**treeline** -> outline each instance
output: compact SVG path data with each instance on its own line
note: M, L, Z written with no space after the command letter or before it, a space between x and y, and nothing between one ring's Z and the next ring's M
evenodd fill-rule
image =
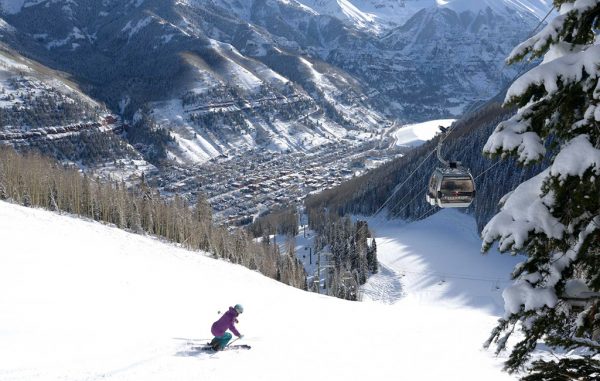
M189 120L197 127L202 130L210 131L217 133L225 129L229 129L238 132L246 131L248 128L246 120L262 119L266 122L269 123L277 119L287 121L299 118L305 114L310 108L313 102L306 100L302 100L289 103L282 103L282 99L261 101L261 104L256 104L251 108L245 108L245 100L240 97L237 101L242 109L231 110L227 110L192 112L189 113ZM253 102L249 98L248 102Z
M233 129L235 131L239 132L245 129L245 114L242 110L228 111L224 111L220 110L216 112L190 113L189 116L189 120L201 130L207 130L215 132L218 132L226 127Z
M152 234L193 250L204 250L218 258L222 258L260 272L265 275L296 287L305 288L305 274L301 265L280 254L277 248L267 243L257 243L244 231L229 232L226 228L213 225L211 207L206 200L201 199L193 206L185 199L177 196L170 200L163 199L158 192L147 185L143 177L138 185L128 188L123 182L105 182L91 178L75 169L67 168L52 160L35 153L22 155L7 147L0 147L0 200L5 200L27 206L31 206L69 213L107 223L138 233Z
M110 132L103 132L95 130L87 130L77 134L64 136L59 139L38 139L30 141L26 144L15 147L18 151L25 152L38 152L45 156L50 156L62 162L77 162L86 166L118 159L127 158L139 158L139 154L117 135Z
M315 233L312 250L316 257L318 252L322 258L318 264L321 268L319 276L325 278L325 284L313 282L307 289L317 292L324 292L319 288L323 287L329 295L348 300L358 300L359 296L358 292L359 286L365 284L369 276L378 272L377 252L376 243L370 231L366 221L358 221L354 224L349 217L341 217L336 213L330 213L323 209L311 209L308 213L308 225ZM288 262L298 262L295 251L296 245L295 237L299 234L299 224L300 216L298 210L294 207L288 207L280 210L276 210L256 219L247 229L254 237L262 237L262 242L271 242L271 235L279 235L287 237L284 245L285 257Z
M437 138L411 151L404 156L388 163L362 176L354 178L333 189L308 197L305 203L307 210L325 208L341 216L346 214L371 215L387 202L382 212L391 217L411 220L425 217L436 210L424 200L428 181L434 169L441 164L433 153L426 161L427 156L434 150L438 142ZM457 122L442 148L442 154L445 159L457 160L470 169L476 180L477 195L475 201L466 211L475 216L480 231L497 210L500 198L526 179L530 178L541 170L541 165L523 168L517 165L514 160L503 160L498 164L482 155L482 149L490 133L500 121L504 120L511 110L502 109L499 103L494 103ZM402 187L396 188L410 177Z
M276 279L285 283L292 284L305 290L309 289L306 283L306 273L303 265L296 256L296 249L295 238L299 232L299 215L296 207L291 207L271 211L267 214L259 217L245 229L253 238L261 238L261 242L268 245L272 244L275 249L280 247L275 240L271 243L271 235L282 235L287 237L285 247L283 254L279 257L280 269L286 269L282 272L278 272ZM300 284L294 284L302 279L300 278L304 276L304 281ZM294 283L289 283L292 279Z
M251 224L246 229L256 238L261 237L266 238L274 234L294 236L298 235L299 231L299 215L297 209L293 207L270 211L268 214L260 216Z
M27 94L21 95L17 100L13 94L3 95L0 92L0 99L15 103L10 107L0 108L0 128L10 128L19 130L53 126L61 126L73 123L98 120L101 110L90 106L84 102L74 99L58 93L49 93L35 94L33 89L26 88L22 91L31 91L31 94Z
M366 221L357 221L353 224L349 217L340 217L335 213L330 213L325 210L310 209L309 214L309 225L317 234L315 238L314 251L329 252L330 256L326 262L332 266L328 268L327 287L331 295L348 300L358 300L358 290L359 286L365 284L369 276L378 272L377 250L376 242L371 233Z

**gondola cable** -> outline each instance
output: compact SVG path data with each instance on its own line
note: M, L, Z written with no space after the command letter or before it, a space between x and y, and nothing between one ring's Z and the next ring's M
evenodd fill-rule
M423 191L418 193L409 200L404 206L396 215L400 215L410 206L412 202L420 196L422 196L424 192ZM474 176L474 180L478 179L486 173L501 163L502 161L499 160L490 166L482 172L475 177ZM433 206L427 210L427 211L414 220L419 220L428 213L436 207ZM390 210L394 209L398 205L406 198L406 194L400 201L394 204L394 205ZM412 190L417 186L413 186ZM407 194L410 194L410 190Z
M429 153L421 162L408 176L403 182L395 187L392 193L385 201L377 210L373 215L374 217L378 215L385 207L388 203L395 195L412 177L421 166L437 151L439 146L445 141L454 130L456 124L454 124L445 130L444 134L440 136L440 142L438 142L438 146L429 152Z
M436 148L432 150L410 174L403 182L395 187L392 193L377 210L373 215L373 217L377 216L387 205L396 194L412 177L417 171L431 156L434 152L438 151L438 159L444 163L446 162L440 157L440 148L443 143L455 129L457 123L455 123L446 130L441 129L444 132L440 139ZM531 32L527 38L530 39L535 34L537 30L545 21L555 8L554 5ZM494 167L499 164L500 161L498 161L476 177L474 179L471 175L471 180L473 184L475 180ZM517 77L523 74L525 63L522 63L522 68L513 78L509 83L513 83ZM404 211L409 204L419 195L410 200L407 204L400 212ZM507 66L506 61L500 73L500 76ZM425 214L435 208L435 205L428 210ZM397 205L407 196L405 195L396 205ZM473 196L474 194L474 188L473 190ZM414 187L410 189L414 189Z
M387 198L380 208L378 208L376 212L373 215L374 217L378 215L385 207L388 203L395 195L408 181L425 162L427 160L431 157L436 150L434 148L425 158L412 172L400 185L396 186L394 190L391 195Z

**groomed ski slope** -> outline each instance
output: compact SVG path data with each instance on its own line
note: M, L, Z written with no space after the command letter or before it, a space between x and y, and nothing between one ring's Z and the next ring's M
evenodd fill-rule
M434 138L436 134L440 133L439 126L447 127L451 126L455 119L443 119L439 120L433 120L421 123L405 125L401 127L393 133L397 146L406 146L411 147L418 146Z
M203 380L234 381L245 380L508 380L513 378L501 371L501 360L480 347L497 319L484 304L468 302L469 298L452 297L452 303L440 303L434 298L423 298L418 294L428 286L397 275L393 266L415 266L415 270L424 274L441 261L427 259L432 253L420 252L419 242L402 242L407 236L428 237L425 248L445 247L447 256L454 255L451 245L465 238L468 244L457 249L471 250L476 237L464 222L469 218L456 212L442 213L442 226L435 216L417 224L377 226L379 256L385 265L383 273L366 287L386 285L400 297L388 301L366 291L365 302L350 302L305 292L286 286L247 269L101 224L0 202L0 381L29 380L127 380ZM246 336L241 342L252 345L251 351L223 352L210 356L194 352L186 339L209 339L211 324L226 307L236 303L246 306L237 328ZM449 222L453 225L446 236L427 235L428 228L437 229ZM481 270L479 263L474 270L466 260L461 265L465 273ZM502 264L490 258L490 266L500 273ZM451 292L469 291L459 287Z

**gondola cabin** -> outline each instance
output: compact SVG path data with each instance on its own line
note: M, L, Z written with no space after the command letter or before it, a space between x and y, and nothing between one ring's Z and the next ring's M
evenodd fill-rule
M454 163L450 163L449 167L436 168L431 177L429 183L426 199L429 204L443 208L465 208L471 205L475 197L476 193L474 179L468 170Z

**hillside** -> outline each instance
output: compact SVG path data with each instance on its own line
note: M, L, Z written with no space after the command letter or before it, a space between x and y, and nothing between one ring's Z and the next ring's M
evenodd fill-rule
M5 291L0 294L0 375L3 381L30 380L232 380L304 380L315 375L330 380L402 378L408 380L510 380L510 376L501 372L501 360L480 348L497 318L487 303L471 302L470 293L476 296L497 293L486 283L473 282L466 288L449 276L441 288L423 278L399 277L397 269L381 273L394 280L397 299L377 301L376 293L365 290L365 302L349 302L305 292L283 285L244 268L164 244L152 238L133 235L111 227L0 202L0 288ZM444 256L455 259L464 276L487 267L487 276L501 276L512 264L511 258L494 254L475 260L479 255L472 219L452 213L424 225L390 227L378 233L382 263L389 267L399 259L405 269L423 273L437 271L435 264ZM236 302L246 306L238 327L253 348L246 352L224 352L208 357L194 351L188 341L208 339L210 324L218 317L217 312ZM424 247L417 241L408 241L402 231L423 235L440 224L450 223L455 227L452 234L433 236L440 246L451 247L457 240L469 243L456 248L466 253L441 252L429 243ZM473 268L466 252L470 252L477 265ZM437 291L440 298L422 298Z
M4 44L0 43L0 145L10 145L25 150L34 148L44 153L52 155L64 161L77 162L84 165L110 163L115 159L137 160L137 164L144 165L140 155L124 141L113 133L122 131L123 125L119 117L111 112L105 105L91 98L67 75L24 57ZM2 24L0 28L9 34L15 30L6 24Z
M344 214L372 215L377 212L382 216L411 220L423 218L439 210L432 207L425 200L427 184L434 169L440 165L435 152L440 135L406 154L332 189L307 198L306 205L310 208L322 206L335 209ZM513 160L492 160L482 155L483 147L489 135L499 122L511 114L512 110L502 108L496 101L490 103L456 121L452 128L452 132L442 146L442 156L447 160L457 160L470 170L475 180L477 195L472 205L464 211L476 218L479 231L497 210L500 199L522 181L531 177L539 172L545 163L525 167L517 165Z
M0 40L34 61L68 74L92 98L107 105L112 112L132 122L147 117L156 123L147 133L161 127L169 130L173 140L165 144L164 139L126 139L133 144L140 144L145 159L154 163L166 158L183 165L203 163L220 155L241 155L247 151L304 152L334 142L350 147L366 143L382 133L395 121L403 124L458 116L473 103L488 99L498 92L517 72L517 68L503 66L503 59L539 22L539 10L547 6L542 0L485 2L469 1L382 0L336 1L305 0L301 1L165 0L124 1L7 0L0 3L3 31Z

